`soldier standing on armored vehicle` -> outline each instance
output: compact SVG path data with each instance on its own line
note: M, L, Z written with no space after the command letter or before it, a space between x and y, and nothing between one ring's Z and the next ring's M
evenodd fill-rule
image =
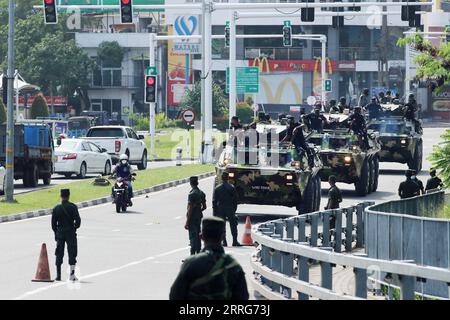
M324 132L323 131L324 126L328 124L328 121L325 116L320 113L321 109L320 105L316 105L313 112L305 116L304 119L309 131L316 131L320 133Z
M375 119L378 119L381 115L383 111L380 104L377 102L377 98L375 96L371 98L371 103L366 106L366 110L368 111L369 115L368 114L369 120Z
M413 94L409 94L408 101L405 105L403 110L405 119L413 122L414 123L416 132L421 132L422 130L420 122L416 119L415 113L417 112L418 108L418 107L417 103Z
M357 135L361 138L362 142L361 144L363 148L368 149L369 147L367 133L366 123L364 117L361 112L361 106L357 106L354 108L354 112L347 120L349 124L350 129Z
M349 109L349 106L347 105L345 97L341 97L338 104L339 112L339 113L343 113L345 109Z
M368 88L364 88L362 93L359 99L358 104L359 107L365 107L368 103L369 105L369 90Z

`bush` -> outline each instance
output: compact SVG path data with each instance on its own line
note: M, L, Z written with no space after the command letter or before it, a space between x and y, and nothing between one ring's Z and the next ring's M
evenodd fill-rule
M433 147L433 151L429 157L429 159L436 170L438 175L443 181L444 185L448 188L450 187L450 128L440 137L444 140Z
M160 114L156 114L155 119L156 125L155 123L156 129L169 128L174 127L176 126L175 121L168 118L166 116L164 113L158 113Z
M40 94L38 94L35 98L32 104L30 112L31 112L31 117L32 119L36 119L38 117L47 117L49 116L49 112L47 103L44 97Z
M253 120L254 112L252 108L246 103L240 102L242 103L238 103L236 107L236 114L239 118L241 123L248 124L252 122Z
M129 118L133 123L132 127L136 130L139 131L148 131L149 129L149 117L147 116L137 114L133 114L129 116ZM155 115L155 126L156 130L166 128L175 127L176 125L175 121L172 120L167 118L166 117L164 113L160 113Z
M2 123L6 122L6 109L3 103L2 99L0 99L0 124L4 124Z
M229 127L229 118L227 117L217 117L213 119L213 123L215 124L217 129L220 130L227 130Z

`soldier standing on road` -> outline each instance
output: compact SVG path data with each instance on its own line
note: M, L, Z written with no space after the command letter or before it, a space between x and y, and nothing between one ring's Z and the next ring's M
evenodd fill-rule
M415 170L411 170L412 172L411 180L415 182L419 187L421 192L421 194L425 194L425 190L423 184L421 180L417 178L417 171Z
M223 183L218 186L214 190L212 203L213 207L213 215L217 217L221 218L225 221L228 220L233 240L232 246L241 246L237 239L238 239L238 232L237 228L238 224L238 220L236 214L238 203L238 196L234 186L229 183L229 176L227 172L223 172L221 178ZM224 230L223 246L227 246L226 235L226 227Z
M405 174L406 178L406 180L400 183L398 191L399 196L403 199L408 198L409 198L420 195L420 188L418 184L411 179L413 172L412 170L407 170Z
M77 206L69 201L70 195L70 189L62 189L60 193L61 199L61 204L56 206L53 210L51 222L57 244L55 252L56 258L56 264L57 272L56 281L61 281L61 266L63 261L65 245L67 242L67 249L69 258L70 272L70 281L76 281L77 279L75 275L75 269L77 253L77 237L76 230L80 227L81 221Z
M328 192L328 202L325 208L325 210L334 209L338 209L339 205L342 201L342 197L341 192L337 186L336 185L336 178L334 175L330 175L328 181L330 185L330 188Z
M436 170L433 168L431 168L430 171L430 176L431 176L427 181L425 189L425 191L441 188L443 187L443 183L441 179L436 175Z
M205 244L203 251L199 254L188 258L184 263L176 279L171 288L169 296L170 300L249 300L249 295L245 278L245 274L241 266L229 255L225 254L224 250L221 244L224 234L225 224L224 220L218 217L205 217L202 222L202 238Z
M190 184L192 188L188 196L187 218L185 226L185 229L189 231L190 248L190 254L193 255L199 253L201 249L200 231L201 221L203 217L203 211L206 210L206 197L204 193L198 188L198 177L194 176L195 177L190 177Z

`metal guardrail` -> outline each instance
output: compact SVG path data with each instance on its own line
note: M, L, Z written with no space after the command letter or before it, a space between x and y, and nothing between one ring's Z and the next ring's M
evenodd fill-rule
M394 261L382 260L368 257L364 254L353 254L352 249L357 248L363 248L365 244L365 209L374 203L365 202L352 207L334 210L329 210L262 223L254 227L252 231L253 240L259 244L256 257L251 262L255 276L253 283L255 290L268 299L295 299L306 300L312 297L319 299L367 299L368 288L367 284L369 277L375 270L397 280L401 291L400 299L415 299L415 283L418 278L422 281L435 280L446 284L450 283L450 269L415 264L411 261ZM355 292L351 294L341 294L333 290L333 269L336 265L354 269ZM319 286L310 282L310 266L317 263L320 267L321 280Z
M413 261L417 264L450 269L450 220L432 218L435 212L441 209L445 202L445 191L441 191L406 199L386 202L366 208L365 213L365 245L366 253L370 258L390 260L408 260ZM431 280L424 282L415 282L416 291L433 296L448 297L449 294L447 284Z

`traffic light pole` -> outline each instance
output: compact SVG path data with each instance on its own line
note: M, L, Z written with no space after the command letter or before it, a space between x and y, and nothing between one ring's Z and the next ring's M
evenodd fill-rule
M212 84L212 61L211 28L211 4L210 0L206 0L205 3L206 9L203 17L203 33L206 41L203 43L204 53L203 61L205 73L202 78L203 80L202 85L203 83L202 91L204 91L204 123L205 121L204 130L205 130L204 137L204 151L202 155L202 163L208 163L212 162L213 147L212 140L212 104L213 100L212 91L213 91Z
M13 0L9 0L9 5L8 10L9 14L8 45L8 60L7 79L8 83L7 100L7 109L6 150L6 188L5 192L6 196L6 202L14 202L14 129L14 111L13 107L14 91L14 39L14 27L15 5Z
M230 36L229 59L229 120L231 125L231 118L236 115L236 96L237 92L236 83L236 27L236 12L232 12L230 19Z
M152 102L150 103L149 104L149 123L150 129L149 127L150 137L150 155L151 159L154 159L155 157L154 147L155 143L155 113L156 103ZM155 36L156 36L154 33L150 33L150 43L149 62L149 66L151 67L155 67L155 48L156 40ZM156 86L155 96L157 93L158 88Z

